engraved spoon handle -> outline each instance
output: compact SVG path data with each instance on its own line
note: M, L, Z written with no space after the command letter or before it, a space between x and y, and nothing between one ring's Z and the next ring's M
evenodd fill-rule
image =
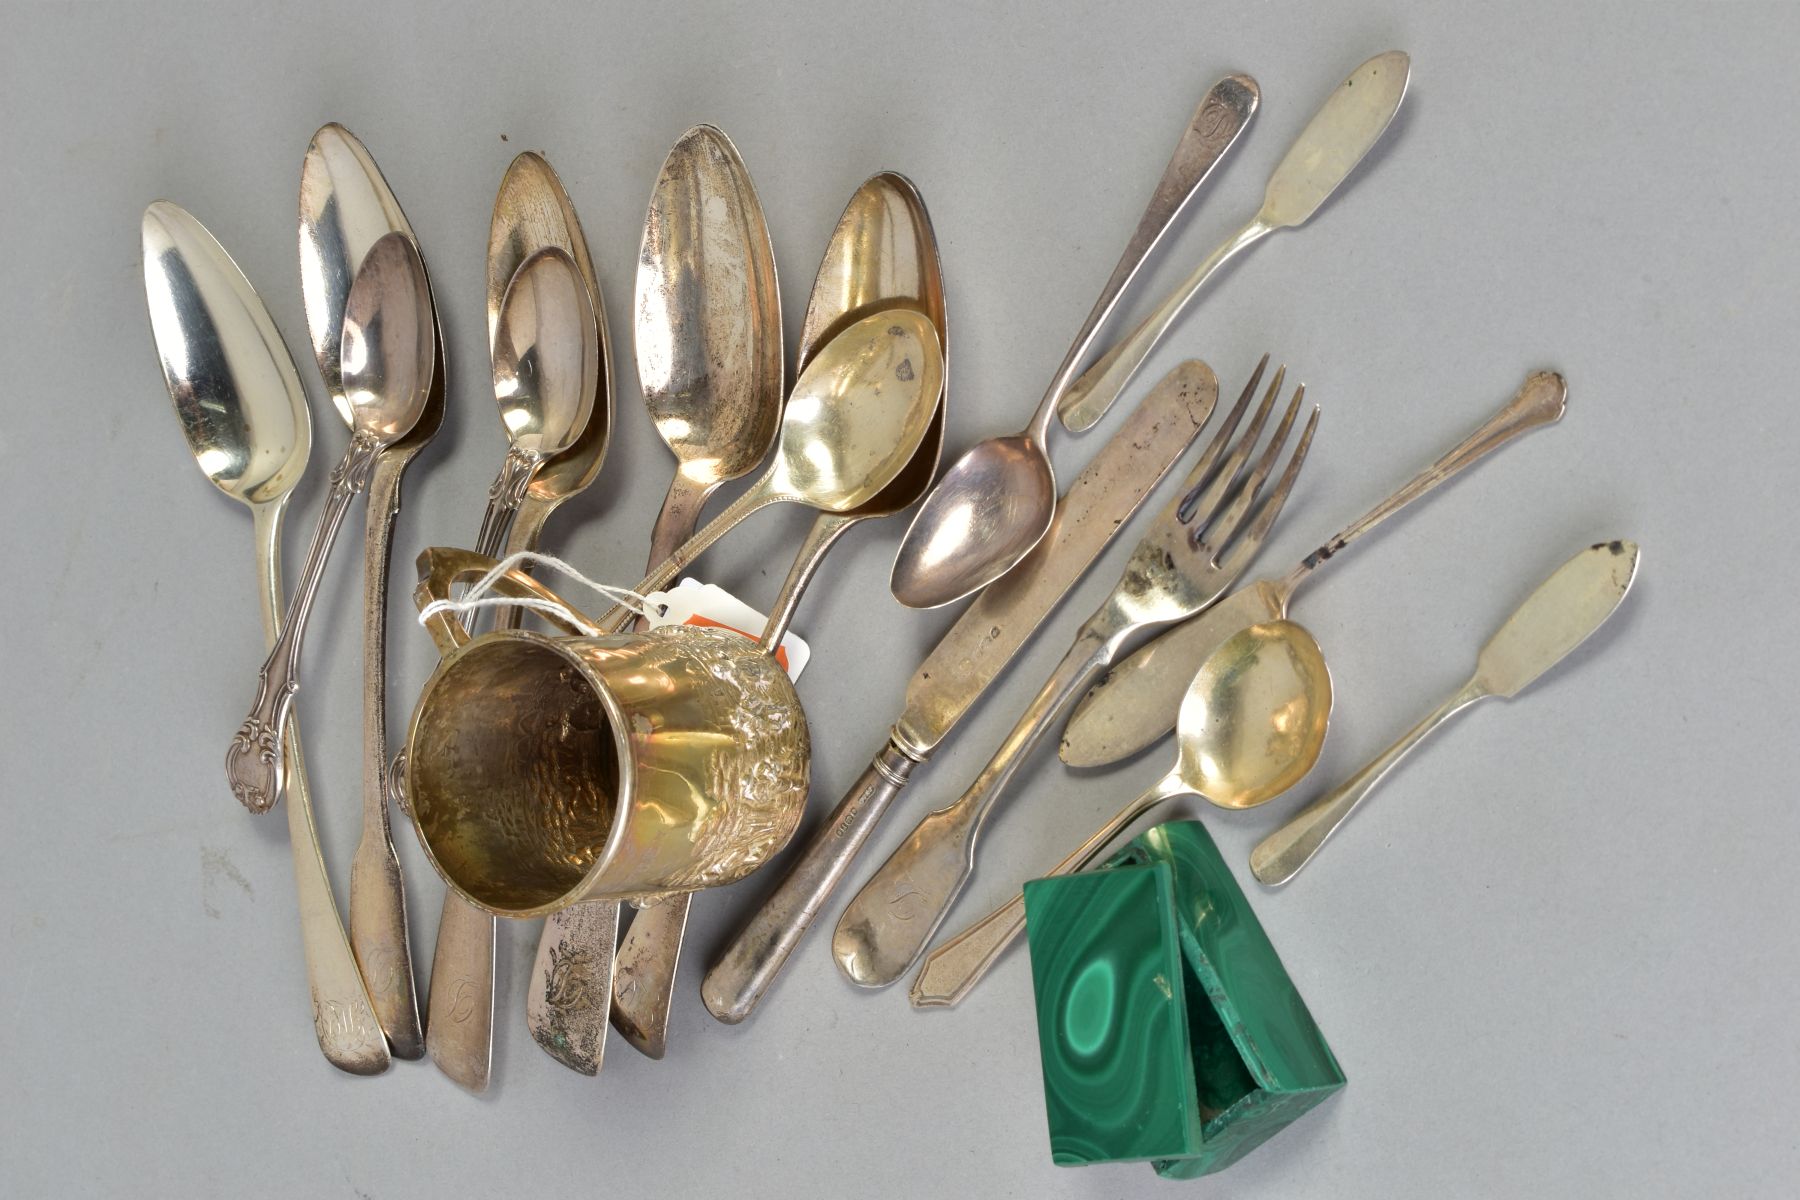
M297 721L291 721L286 744L289 797L287 818L304 956L317 1040L328 1061L348 1073L377 1075L389 1067L391 1056L338 913L315 828ZM265 641L273 647L281 624L280 533L284 500L254 506L259 597Z
M474 1094L485 1091L490 1077L494 995L495 917L463 900L453 889L445 893L432 964L425 1045L433 1061L452 1080Z
M1117 390L1103 401L1091 421L1081 425L1070 424L1067 394L1076 368L1088 352L1101 325L1107 319L1147 258L1251 119L1260 100L1256 82L1243 75L1229 75L1213 87L1194 110L1121 258L1054 378L1045 403L1062 411L1066 427L1076 431L1090 428L1117 395Z
M775 979L918 764L890 740L796 858L773 893L760 906L702 981L702 998L711 1014L725 1023L738 1023L748 1017Z
M259 676L259 688L249 714L234 737L225 759L232 792L251 812L266 812L278 800L283 782L283 729L298 687L297 668L308 615L335 537L355 496L366 488L370 470L381 446L373 437L358 433L331 477L331 487L293 600Z
M1286 883L1297 874L1394 766L1423 739L1457 713L1487 694L1477 680L1472 680L1342 784L1307 805L1257 845L1249 856L1252 873L1264 885L1275 886Z
M915 1007L954 1006L967 995L1026 926L1023 893L1017 893L1002 907L931 950L910 988L911 1002ZM1179 771L1172 771L1100 827L1044 877L1065 876L1081 869L1098 856L1122 830L1161 802L1191 793Z
M392 533L400 504L401 478L411 455L400 449L382 453L371 476L364 545L363 698L362 830L352 861L349 897L350 939L378 1018L395 1057L411 1060L423 1057L424 1047L411 954L402 874L392 839L386 784L386 625Z

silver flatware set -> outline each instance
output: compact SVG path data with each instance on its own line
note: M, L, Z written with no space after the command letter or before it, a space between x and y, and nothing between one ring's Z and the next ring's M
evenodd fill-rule
M538 553L548 516L596 480L613 434L615 361L594 262L570 197L543 155L520 153L500 183L486 252L491 386L506 443L469 550L427 549L415 598L441 657L399 745L386 732L388 559L404 472L441 426L447 393L438 310L416 234L365 146L337 124L317 131L303 161L299 212L300 290L321 385L349 434L294 591L282 589L281 518L311 451L312 419L301 378L261 300L218 242L186 210L159 200L143 216L145 296L168 390L195 461L217 488L251 508L267 656L227 755L227 784L244 807L261 814L285 799L316 1036L329 1062L358 1075L424 1056L473 1093L490 1082L494 1023L509 1011L494 979L498 918L545 918L522 1014L537 1044L572 1071L598 1073L609 1027L651 1059L665 1055L688 914L697 893L755 872L792 839L807 798L812 744L788 654L789 627L826 555L854 526L914 509L890 574L894 598L921 609L974 598L912 675L899 715L864 773L780 870L698 982L703 1005L721 1022L743 1022L766 995L901 793L1195 444L1205 443L1138 537L1122 575L960 798L927 814L846 904L831 936L832 958L850 983L882 988L918 965L912 1003L937 1008L960 1002L1025 927L1019 898L932 948L975 866L982 825L1050 731L1072 767L1120 762L1177 729L1175 766L1047 873L1090 866L1142 816L1183 795L1245 810L1291 791L1318 760L1334 701L1324 650L1287 611L1301 583L1389 516L1565 409L1563 377L1537 371L1485 425L1286 574L1242 584L1297 487L1321 417L1268 358L1227 383L1236 401L1214 421L1223 370L1189 359L1146 390L1064 485L1045 452L1053 421L1078 434L1100 422L1183 311L1226 262L1274 231L1305 225L1380 140L1406 95L1411 63L1397 50L1369 59L1330 95L1269 179L1261 207L1136 328L1102 351L1100 337L1153 251L1242 137L1262 101L1254 79L1228 74L1196 107L1125 251L1022 433L975 444L939 477L946 427L948 322L937 238L919 190L889 171L858 187L827 243L788 370L773 247L759 197L739 149L716 127L698 125L678 138L651 189L632 296L633 358L649 421L674 458L643 571L605 563L599 607L546 574L570 568ZM1486 645L1470 682L1362 771L1292 815L1251 854L1250 873L1271 887L1291 880L1414 743L1478 699L1515 696L1607 619L1636 577L1637 546L1610 540L1583 551L1543 584ZM346 927L332 899L296 726L305 634L339 530L364 492L362 806ZM762 508L784 502L816 513L760 628L671 615L663 596L713 544ZM447 887L428 971L412 962L409 905L391 830L408 825ZM706 503L721 484L756 478L708 519Z

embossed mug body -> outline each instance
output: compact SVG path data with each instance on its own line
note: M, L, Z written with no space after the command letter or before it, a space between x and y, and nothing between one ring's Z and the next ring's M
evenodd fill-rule
M569 611L555 622L572 633L558 638L516 629L472 638L453 617L438 613L429 624L445 655L421 694L409 729L404 786L421 844L445 882L473 904L500 916L537 917L586 899L625 899L688 891L738 880L780 850L798 825L807 793L810 747L803 709L786 673L751 641L725 630L681 626L607 635L528 576L510 572L496 590L551 599ZM485 573L493 561L467 552L432 549L421 556L421 602L447 595L449 583Z

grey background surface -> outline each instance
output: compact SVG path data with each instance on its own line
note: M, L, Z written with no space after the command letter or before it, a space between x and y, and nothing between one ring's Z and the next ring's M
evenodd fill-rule
M292 6L279 13L174 3L8 7L0 54L0 329L11 377L0 407L0 502L13 577L0 593L1 1192L26 1195L1126 1196L1791 1195L1800 1162L1792 785L1795 406L1783 361L1796 325L1795 7L1596 6L837 4ZM469 543L502 445L484 382L482 257L493 190L518 149L545 150L569 187L590 238L620 358L616 439L601 482L556 518L547 546L621 584L635 578L671 463L643 417L630 364L629 295L644 203L665 149L693 121L724 126L753 170L777 249L790 348L817 258L845 199L868 173L893 167L919 183L941 234L952 322L951 450L1021 423L1113 263L1191 105L1226 70L1256 75L1264 108L1132 305L1137 313L1257 207L1265 175L1329 89L1366 56L1397 45L1414 55L1412 95L1385 145L1312 225L1251 250L1182 322L1144 378L1197 354L1235 391L1263 349L1288 362L1325 410L1311 464L1260 566L1279 571L1482 421L1533 367L1567 372L1570 411L1348 556L1294 608L1328 650L1340 698L1324 760L1297 793L1255 813L1206 815L1233 863L1290 808L1343 775L1461 681L1486 634L1578 546L1626 535L1645 547L1639 587L1614 623L1524 699L1479 710L1419 753L1291 889L1250 895L1349 1074L1351 1087L1222 1178L1163 1185L1142 1164L1061 1171L1048 1162L1027 961L1015 953L959 1011L913 1013L900 989L867 995L842 983L815 935L750 1024L721 1027L697 1003L697 975L766 877L698 904L666 1062L647 1062L616 1039L598 1080L571 1075L531 1045L521 1013L535 930L506 929L494 1088L476 1100L421 1062L370 1082L337 1075L310 1034L283 820L247 817L226 792L219 764L260 662L248 519L193 470L157 376L141 295L138 216L158 196L187 204L233 251L270 306L313 389L294 259L294 188L311 131L339 119L370 145L418 230L438 283L454 375L447 428L408 477L392 601L396 730L434 659L402 586L418 547ZM817 656L801 687L813 721L816 819L878 748L911 669L951 616L903 612L884 591L900 522L860 529L835 553L798 619ZM324 839L342 899L358 806L358 539L347 538L327 579L301 695ZM1165 768L1168 745L1110 771L1076 777L1043 753L996 824L957 922L984 911ZM875 850L967 783L1123 562L1126 537L913 786ZM806 517L761 517L705 560L706 576L767 604ZM289 523L292 573L344 434L316 402L317 457ZM427 963L441 886L403 835L418 958ZM1101 435L1057 444L1071 471Z

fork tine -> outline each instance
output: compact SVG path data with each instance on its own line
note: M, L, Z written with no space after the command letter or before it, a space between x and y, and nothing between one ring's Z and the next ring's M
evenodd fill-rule
M1177 519L1184 523L1191 519L1193 509L1202 491L1212 480L1217 470L1220 458L1256 391L1269 360L1269 354L1265 352L1240 397L1223 421L1219 429L1191 472L1185 485L1186 491L1177 509Z
M1303 431L1301 438L1274 489L1260 501L1249 529L1229 550L1222 565L1228 576L1234 578L1245 569L1260 547L1283 507L1307 456L1319 419L1319 409L1315 406Z
M1199 546L1202 535L1216 552L1224 550L1246 517L1288 436L1304 399L1305 387L1304 382L1297 387L1276 429L1267 442L1263 452L1252 470L1241 479L1224 509L1207 525L1203 533L1197 530L1190 534L1194 545Z
M1189 508L1190 531L1189 536L1191 544L1197 545L1220 508L1234 492L1241 479L1243 465L1257 442L1285 378L1285 364L1278 368L1269 388L1249 426L1236 441L1230 453L1202 494Z

